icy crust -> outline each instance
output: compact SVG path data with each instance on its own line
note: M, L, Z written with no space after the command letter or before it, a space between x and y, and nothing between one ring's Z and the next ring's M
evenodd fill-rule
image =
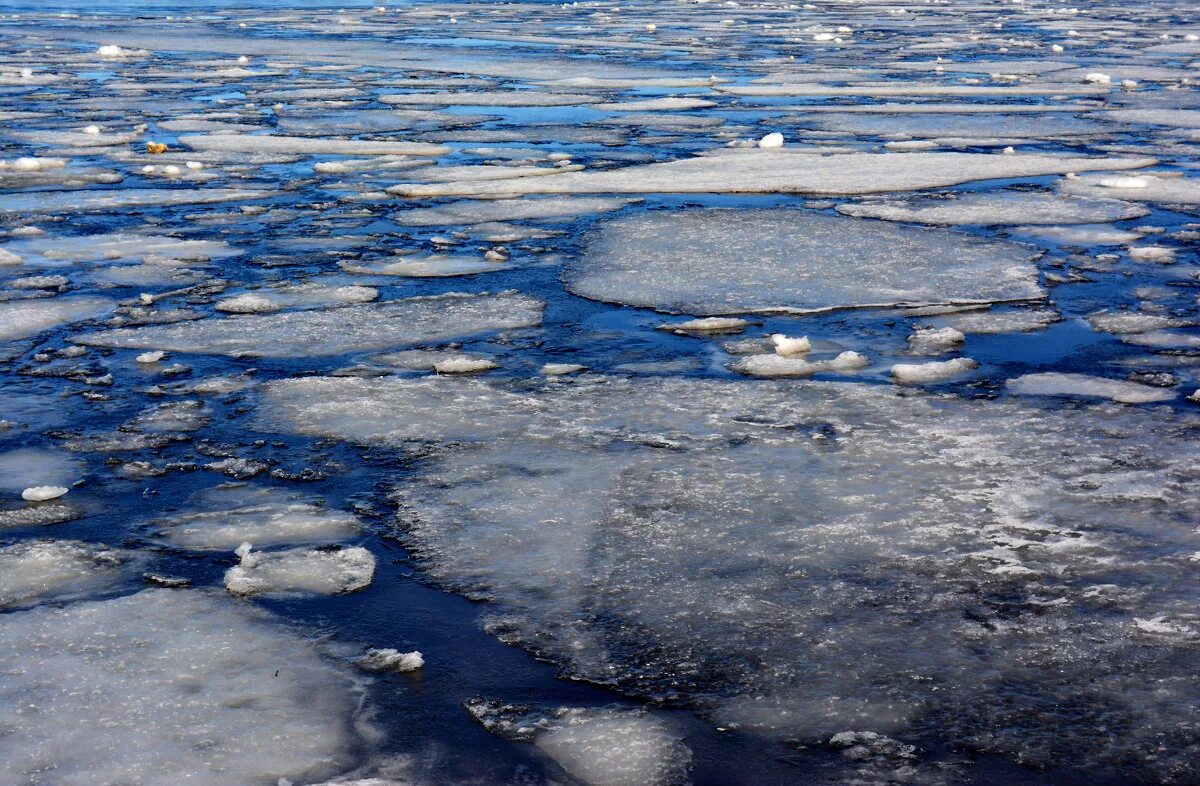
M682 786L689 783L688 772L692 753L665 723L643 710L564 707L550 710L528 705L512 705L476 697L465 703L468 712L489 731L504 739L535 744L574 777L590 786Z
M974 192L938 198L925 197L901 201L893 200L838 205L837 212L848 216L949 226L954 225L1038 225L1099 223L1141 217L1151 212L1143 206L1114 199L1076 198L1032 192L1002 191L998 192Z
M84 786L103 783L157 784L186 783L207 786L274 785L281 777L306 783L346 770L361 739L354 726L358 697L348 678L317 655L311 644L250 608L210 593L155 589L118 599L41 609L6 616L0 630L0 729L0 782L46 786Z
M26 338L61 325L93 318L111 311L116 305L113 301L95 297L66 297L0 303L0 342Z
M241 562L226 572L224 579L226 591L238 596L311 594L341 594L359 590L371 584L375 567L375 558L367 549L360 547L336 549L295 549L273 552L255 552L249 543L244 543L236 550Z
M250 315L103 331L74 337L75 342L87 345L259 357L316 357L385 349L412 344L441 342L481 333L539 325L542 314L542 301L510 291L494 295L450 294L320 310Z
M110 588L122 578L124 566L134 558L132 553L76 541L58 540L39 540L22 542L0 547L0 610L54 600L67 600Z
M126 233L103 234L74 236L45 236L7 244L7 249L22 256L26 265L55 266L84 261L102 261L110 263L115 261L178 260L201 262L238 255L241 251L220 240L185 240L167 236Z
M398 489L399 523L431 575L448 586L497 603L487 629L557 660L570 673L635 693L705 706L716 721L791 739L819 740L847 729L870 729L902 739L979 747L1040 766L1123 770L1152 780L1200 766L1186 725L1200 721L1192 554L1200 550L1193 486L1200 420L1195 414L1104 405L1050 408L1035 399L965 400L850 384L593 377L520 390L480 379L302 379L266 385L265 418L292 432L420 448L425 465ZM1177 627L1151 635L1135 623L1161 617ZM430 453L428 441L456 446Z
M335 542L356 536L360 531L359 523L354 516L324 507L305 497L275 488L235 487L218 487L199 496L195 509L150 523L156 538L172 545L189 549L231 551L247 540L257 546L317 544Z
M494 181L399 185L388 191L407 197L606 193L627 194L656 193L799 193L819 195L850 195L926 189L988 179L1029 177L1060 173L1141 168L1156 163L1152 158L1090 157L1086 158L1036 154L912 153L816 155L775 150L756 150L725 153L603 171L569 172L552 176Z
M105 211L133 207L152 207L187 204L207 204L224 202L256 200L271 196L276 192L250 189L182 188L172 189L133 189L64 191L6 194L0 196L0 213L48 213L82 211Z
M592 299L700 316L760 312L817 312L831 309L909 304L994 302L1036 299L1045 295L1037 283L1033 248L1012 243L979 239L947 230L918 228L782 209L660 211L617 219L603 224L588 237L582 257L568 263L564 276L571 292Z

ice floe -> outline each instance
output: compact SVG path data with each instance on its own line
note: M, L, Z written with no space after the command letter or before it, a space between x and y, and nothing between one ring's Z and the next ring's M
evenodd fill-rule
M224 582L227 591L239 596L306 594L339 594L357 591L370 584L375 570L375 558L371 552L361 546L335 549L294 549L270 552L253 551L250 543L244 543L235 550L241 562L226 572Z
M983 240L951 231L915 228L785 210L698 210L648 213L606 222L590 238L582 257L569 263L564 277L572 292L590 298L680 313L712 315L775 311L801 313L843 308L907 304L992 302L1041 298L1032 261L1037 252L1017 244Z
M494 295L450 294L327 309L206 319L181 323L110 330L74 337L78 343L97 346L265 357L327 356L454 339L488 332L533 326L541 323L542 301L513 292Z
M0 610L54 600L67 600L110 588L121 580L125 566L134 559L134 553L70 540L32 540L0 547Z
M151 783L188 782L206 786L244 786L250 783L275 784L281 777L308 782L345 771L355 764L355 749L364 739L356 724L360 695L347 677L317 654L312 644L259 612L204 591L152 589L127 597L7 615L0 629L0 665L6 677L0 689L0 722L7 731L0 739L0 779L12 784L38 782L52 786L88 783Z
M1008 381L1007 386L1013 392L1024 395L1099 398L1130 404L1152 403L1176 398L1177 394L1173 391L1133 382L1072 373L1043 372L1022 376Z
M1136 218L1149 213L1143 206L1114 199L1076 198L1026 191L1002 191L998 192L972 192L939 198L926 197L901 201L895 200L843 204L837 207L838 212L850 216L941 225L1088 224Z
M116 305L113 301L95 297L69 297L0 303L0 341L10 341L29 337L62 325L94 318L110 312Z

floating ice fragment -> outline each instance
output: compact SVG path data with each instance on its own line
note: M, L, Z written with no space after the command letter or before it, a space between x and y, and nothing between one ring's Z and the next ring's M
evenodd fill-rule
M922 363L918 364L899 364L893 365L890 372L894 380L901 384L922 384L943 381L973 370L979 366L978 362L968 358L957 358L946 361Z
M698 333L702 334L721 333L739 333L752 323L745 319L733 317L705 317L674 323L666 323L659 325L657 329L683 333Z
M782 148L784 145L784 138L781 132L773 132L762 137L758 142L758 147L762 149L771 149Z
M193 783L199 786L239 786L274 783L281 777L307 783L341 773L355 764L355 748L363 743L357 709L360 698L349 676L320 657L310 641L247 604L237 604L208 591L150 589L127 597L7 615L0 629L0 670L6 675L0 690L0 723L7 731L0 741L0 782L29 783L32 772L43 786L108 783Z
M162 360L166 357L166 353L161 351L151 351L140 354L136 356L136 362L145 364L156 363Z
M537 325L541 322L542 301L510 292L495 295L451 294L318 310L212 318L169 325L117 329L74 337L76 342L87 345L132 348L162 348L168 351L267 357L325 356L444 341L476 334Z
M434 363L433 368L438 374L474 374L498 368L498 364L491 360L484 358L477 358L460 356L441 359Z
M587 237L583 255L570 261L564 274L569 290L584 297L677 313L716 315L761 312L803 313L904 304L973 303L1036 299L1042 296L1031 261L1038 252L1031 247L976 238L952 231L925 229L784 209L706 210L655 211L606 222Z
M39 502L55 499L63 496L68 493L69 489L61 486L37 486L24 489L21 494L22 498L28 501Z
M276 552L253 552L249 543L244 543L235 552L241 559L240 564L228 570L224 579L226 590L234 595L289 594L298 593L339 594L357 591L369 585L375 569L375 558L366 548L350 547L337 550L295 549Z
M401 652L395 649L387 648L378 649L371 648L354 663L365 670L373 672L395 672L402 673L415 671L423 667L425 663L422 653L418 651L408 652Z
M1176 392L1132 382L1072 373L1045 372L1025 375L1008 381L1007 386L1012 392L1027 395L1104 398L1121 403L1131 404L1152 403L1176 398Z
M577 373L586 370L586 366L578 364L566 363L547 363L540 367L540 373L549 376L562 376Z
M908 351L913 354L926 355L932 355L941 354L957 348L964 343L965 337L963 333L952 327L944 327L942 328L918 328L908 338Z
M102 546L67 540L35 540L0 546L0 609L29 605L50 600L68 600L107 589L119 581L124 566L134 558L132 554ZM0 773L4 772L5 756L0 755ZM5 750L0 741L0 754Z
M778 355L786 356L809 353L812 349L812 345L807 336L796 338L787 336L783 334L776 333L771 335L770 339Z

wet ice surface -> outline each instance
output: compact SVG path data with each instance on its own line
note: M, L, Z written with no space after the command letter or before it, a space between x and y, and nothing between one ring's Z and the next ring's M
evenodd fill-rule
M651 3L359 4L125 0L114 5L19 2L0 21L0 670L0 781L7 783L403 784L1188 783L1197 780L1196 451L1199 369L1196 27L1182 7L1102 4L1077 9L999 2L917 5Z

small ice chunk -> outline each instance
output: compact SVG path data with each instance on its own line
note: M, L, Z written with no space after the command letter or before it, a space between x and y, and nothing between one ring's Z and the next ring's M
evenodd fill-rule
M807 336L797 338L789 337L783 334L776 333L771 335L770 339L775 348L777 354L783 356L788 356L809 353L812 349L812 345Z
M846 351L831 359L820 361L809 361L802 358L784 356L772 353L751 355L734 362L730 367L735 372L750 376L761 377L805 377L820 373L847 372L858 370L869 365L869 360L858 352Z
M1146 177L1130 176L1107 176L1101 177L1096 180L1097 185L1104 188L1125 189L1143 189L1147 187L1150 181Z
M547 363L540 367L540 373L549 376L562 376L577 373L586 370L586 366L580 364L566 363Z
M389 648L372 648L354 662L366 671L377 672L395 672L402 673L415 671L423 667L425 662L421 651L403 652Z
M952 327L945 327L941 328L920 328L908 337L908 350L911 354L928 355L942 354L957 348L965 342L965 337L963 333Z
M943 381L973 370L979 366L978 362L968 358L955 358L947 361L913 364L897 364L892 366L891 375L896 382L902 384L922 384Z
M356 591L369 585L373 577L375 566L375 556L363 547L352 547L335 550L309 549L294 549L276 552L253 552L249 543L244 543L235 552L241 559L240 564L228 570L225 575L225 587L231 594L247 596L266 594L292 594L297 593L338 594Z
M781 132L773 132L762 137L758 142L758 147L764 149L775 149L784 147L784 138Z
M498 368L498 364L489 359L465 356L453 356L438 360L433 365L434 370L440 374L469 374L478 373Z
M742 331L751 323L744 319L732 317L707 317L694 319L679 323L665 323L659 326L660 330L685 333L734 333Z
M240 314L258 314L275 312L281 310L281 305L267 296L253 292L247 293L220 301L213 307L217 310L227 313Z
M136 356L136 362L143 364L150 364L159 362L167 356L165 352L156 350L143 353Z
M37 486L24 489L21 495L24 500L36 502L40 502L55 499L63 496L68 493L69 489L61 486Z

